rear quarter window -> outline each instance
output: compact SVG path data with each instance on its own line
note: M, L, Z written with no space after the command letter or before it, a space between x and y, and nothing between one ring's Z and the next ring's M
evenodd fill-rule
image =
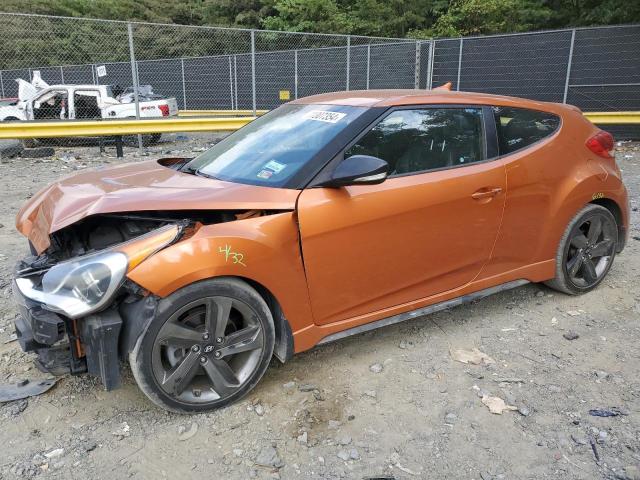
M518 108L504 107L493 107L494 116L496 123L500 155L505 155L518 151L531 145L551 135L557 130L560 125L560 117L552 113Z

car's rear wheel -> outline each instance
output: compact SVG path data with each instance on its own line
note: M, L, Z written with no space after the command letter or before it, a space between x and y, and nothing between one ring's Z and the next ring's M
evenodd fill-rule
M160 302L156 316L147 330L143 333L130 357L130 362L134 376L140 388L154 403L166 409L179 413L202 412L225 406L239 399L255 386L266 371L273 352L275 337L273 319L266 302L251 286L241 280L230 278L221 278L199 282L181 289Z
M561 240L556 259L556 277L546 284L551 287L568 294L575 295L585 293L595 288L604 278L610 269L615 257L618 238L618 229L616 221L611 212L602 206L590 204L582 209L570 222Z

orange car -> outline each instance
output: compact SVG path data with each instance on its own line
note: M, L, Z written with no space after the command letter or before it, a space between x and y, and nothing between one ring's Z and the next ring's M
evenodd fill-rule
M52 372L89 373L101 377L107 390L120 384L120 361L128 360L140 388L156 404L176 412L204 411L231 403L250 391L263 376L273 354L283 362L313 346L459 304L529 282L543 282L570 295L590 291L602 281L626 241L629 218L628 197L612 152L613 138L587 121L576 107L490 95L441 91L390 90L341 92L299 99L260 117L194 159L170 158L84 172L57 182L36 194L17 215L17 227L30 241L33 255L19 263L13 288L22 313L15 323L22 349L37 352L39 367Z

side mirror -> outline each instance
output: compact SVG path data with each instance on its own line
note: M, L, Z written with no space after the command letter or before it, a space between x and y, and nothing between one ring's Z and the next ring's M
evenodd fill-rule
M387 162L379 158L366 155L354 155L343 160L335 169L330 180L325 181L321 186L334 188L352 185L370 185L382 183L387 177L389 166Z

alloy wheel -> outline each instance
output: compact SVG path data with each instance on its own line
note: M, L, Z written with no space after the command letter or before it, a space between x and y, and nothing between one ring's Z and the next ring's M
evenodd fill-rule
M210 296L189 303L172 314L160 329L153 344L152 367L156 382L163 391L179 402L190 404L201 404L227 398L243 386L246 381L259 366L261 353L265 346L264 333L256 314L250 306L238 299L221 296Z
M599 282L607 272L615 252L615 242L617 237L616 226L610 218L600 213L594 212L573 229L565 259L565 267L568 279L575 286L579 288L588 288Z

